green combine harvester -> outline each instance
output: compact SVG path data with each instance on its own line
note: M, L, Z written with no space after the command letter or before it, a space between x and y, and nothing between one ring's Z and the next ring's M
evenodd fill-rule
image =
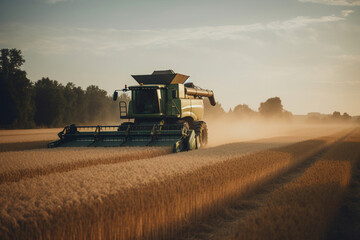
M171 70L164 71L155 71L150 75L131 75L140 84L136 86L126 87L121 90L115 90L112 100L116 101L118 96L119 91L131 91L131 100L128 104L124 101L119 101L120 118L129 120L124 122L119 126L77 126L73 124L64 128L58 135L60 139L48 144L48 148L59 147L78 147L82 146L93 147L148 146L172 146L175 152L197 149L206 145L208 140L208 130L205 122L201 121L204 114L204 110L203 97L207 97L210 101L211 105L215 106L216 104L213 91L201 89L192 83L184 83L190 76L175 73Z

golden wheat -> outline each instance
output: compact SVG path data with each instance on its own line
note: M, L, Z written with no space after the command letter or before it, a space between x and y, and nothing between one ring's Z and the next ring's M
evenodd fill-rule
M60 129L32 129L30 130L0 130L0 152L23 150L39 148L45 148L48 143L57 139L57 133L60 132Z
M215 148L158 157L148 160L143 160L107 165L101 165L63 173L56 173L46 176L0 185L1 237L6 238L20 238L25 235L32 238L75 239L140 239L166 237L172 236L189 222L196 221L209 214L216 212L218 207L250 191L287 170L321 149L332 143L341 135L302 142L279 148L246 155L250 151L255 152L279 145L280 144L253 143L231 144Z
M31 129L27 130L0 130L0 143L9 143L24 142L41 141L45 140L50 141L58 138L56 134L62 130L60 129Z
M264 239L268 238L277 239L324 239L328 225L332 220L351 178L352 169L360 157L360 129L357 132L348 137L342 142L333 147L311 166L299 177L277 189L260 202L260 206L253 211L249 212L239 225L237 234L232 239Z
M94 165L115 163L154 157L170 153L173 151L170 147L162 147L146 148L136 147L106 148L101 147L93 148L87 148L80 147L76 148L69 148L43 149L0 153L0 184L4 182L18 181L23 178L36 177L34 176L44 175L56 172L63 172Z
M127 161L153 157L163 155L171 152L171 148L142 148L138 147L114 148L84 148L80 147L78 148L40 149L28 151L8 152L0 153L0 183L12 181L17 181L25 177L31 177L49 174L55 172L61 172L94 165ZM244 154L284 145L284 143L275 143L264 142L260 143L243 143L231 144L224 146L198 151L190 154L198 159L198 161L182 162L182 168L177 165L169 166L174 171L185 171L221 160L222 161L232 157L232 158L240 156ZM212 156L212 161L206 157L202 156L205 151ZM178 159L177 155L173 155L172 158Z

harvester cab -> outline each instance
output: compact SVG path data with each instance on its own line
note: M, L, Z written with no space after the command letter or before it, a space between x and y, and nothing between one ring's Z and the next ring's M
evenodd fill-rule
M127 92L131 90L131 100L128 104L124 101L119 101L120 118L129 120L123 123L119 126L80 126L72 125L65 127L63 131L58 134L60 139L54 142L48 144L48 147L67 146L168 146L172 146L175 152L197 149L206 145L208 140L208 133L206 123L201 120L204 114L203 96L209 98L211 105L215 106L216 102L214 96L213 91L202 89L191 83L185 83L189 76L175 73L171 70L164 71L155 71L149 75L131 75L140 85L126 87L120 90L115 90L112 100L117 101L119 91Z

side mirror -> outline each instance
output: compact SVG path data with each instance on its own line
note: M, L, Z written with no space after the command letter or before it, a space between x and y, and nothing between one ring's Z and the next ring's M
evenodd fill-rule
M116 91L114 91L113 97L113 101L116 101L118 97L118 92Z

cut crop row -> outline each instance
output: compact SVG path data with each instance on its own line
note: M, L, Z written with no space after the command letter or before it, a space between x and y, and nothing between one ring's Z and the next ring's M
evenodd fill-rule
M333 219L351 179L352 171L356 164L360 159L360 129L358 131L333 147L305 171L302 175L272 192L265 198L261 201L259 206L252 211L248 212L241 220L238 227L238 231L232 239L268 239L269 237L273 239L324 239L329 225Z
M21 150L25 150L39 148L45 148L48 143L57 139L57 133L61 129L36 129L32 130L0 130L0 152L16 151Z
M48 143L51 141L47 140L43 140L41 141L35 141L23 142L5 143L0 143L0 155L1 153L2 152L19 151L35 149L46 148Z
M169 155L148 160L142 160L117 164L96 166L60 174L55 174L16 183L0 185L0 208L1 214L0 227L3 238L19 238L25 235L33 238L74 239L131 239L168 238L173 236L189 223L195 222L217 211L221 205L225 205L291 168L313 154L328 146L341 137L343 134L306 141L291 145L248 155L244 155L236 144L232 144L219 147L191 152ZM264 148L263 144L257 144L248 147Z
M0 184L6 182L17 181L23 178L36 177L36 176L45 175L56 172L61 172L73 170L94 165L115 163L154 157L171 153L171 148L163 147L164 148L156 147L147 148L141 147L102 148L100 147L92 148L80 147L78 148L35 149L37 150L0 153ZM231 144L215 148L207 149L206 152L211 155L214 160L219 160L219 156L222 156L222 160L226 160L230 157L236 157L251 152L258 151L278 146L285 145L284 143L270 143L264 142L262 143L241 143ZM198 161L197 164L207 164L206 158L202 157L203 161ZM200 160L203 150L196 153L191 153L197 155Z
M94 148L88 148L80 147L78 148L68 148L46 149L41 149L25 151L10 152L0 153L0 184L6 182L18 181L21 179L45 175L56 172L63 172L100 164L107 164L116 163L154 157L171 153L172 149L168 147L159 147L149 148L133 147L111 148L104 148L100 147Z

